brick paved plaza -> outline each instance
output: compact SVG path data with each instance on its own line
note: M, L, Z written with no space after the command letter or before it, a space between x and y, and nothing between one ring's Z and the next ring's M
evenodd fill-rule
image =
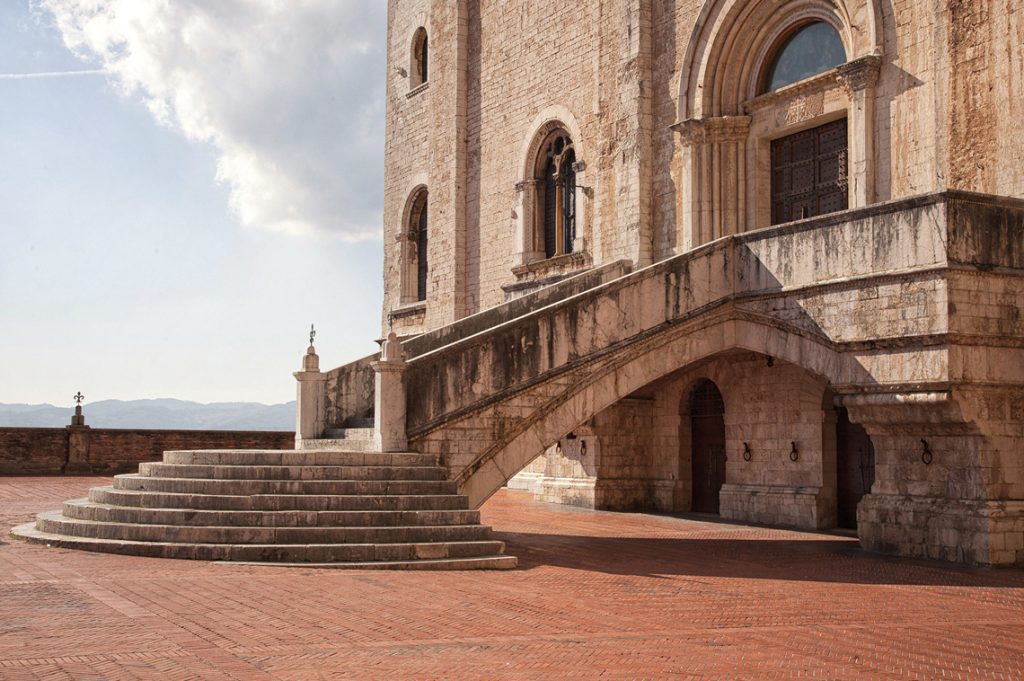
M604 679L747 678L1024 679L1024 571L974 570L863 554L854 539L659 516L593 512L535 503L528 493L502 491L484 507L484 518L520 560L520 570L500 572L375 572L252 567L95 554L33 546L5 537L10 527L106 481L102 478L0 478L0 522L6 528L0 546L0 679Z

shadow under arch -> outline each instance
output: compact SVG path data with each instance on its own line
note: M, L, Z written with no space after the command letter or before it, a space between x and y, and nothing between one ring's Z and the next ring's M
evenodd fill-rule
M719 354L737 350L752 351L793 364L831 383L840 383L854 375L864 380L867 372L851 357L837 352L828 341L795 328L787 328L779 321L757 320L748 313L743 315L707 312L688 323L680 323L657 329L645 339L629 341L609 349L611 356L605 364L536 408L533 413L499 438L455 477L461 493L468 495L472 507L478 507L542 452L598 413L643 387L673 373Z

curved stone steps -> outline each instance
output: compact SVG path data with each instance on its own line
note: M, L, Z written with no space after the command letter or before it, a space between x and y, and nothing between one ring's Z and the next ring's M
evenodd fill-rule
M289 451L229 450L166 451L163 462L141 463L139 473L115 476L111 485L91 489L87 498L66 501L61 511L38 514L36 523L15 528L13 534L30 541L71 548L144 556L294 565L440 569L515 568L516 558L503 555L504 543L492 539L490 528L480 524L480 517L433 457L412 453L387 454L338 449Z
M330 495L300 494L222 495L139 491L116 489L112 486L91 488L88 500L100 504L148 508L240 511L365 511L469 510L468 499L460 495L446 494L421 494L376 496L354 495Z
M426 454L414 453L388 453L356 451L301 449L303 450L170 450L163 453L163 464L203 465L329 466L438 466L436 457Z
M331 567L373 568L384 562L409 561L445 561L431 568L466 569L470 564L458 564L458 559L484 559L478 567L502 569L515 567L515 557L503 556L504 543L496 540L477 541L379 544L213 544L118 540L49 533L38 529L35 523L29 523L13 529L16 536L33 542L59 547L150 557L220 561L238 561L251 563L298 564L306 568L313 564L331 564ZM489 561L485 559L505 559Z
M490 539L490 528L479 524L463 525L420 525L365 527L326 526L212 526L143 524L130 522L108 522L71 518L57 511L37 515L37 529L50 534L131 541L208 544L378 544L484 541Z
M379 510L343 511L222 510L201 510L190 508L143 508L97 503L83 498L64 502L62 512L65 518L110 523L129 523L151 525L275 527L351 527L477 525L480 519L479 510L411 510L397 511Z
M223 495L265 495L312 494L327 495L454 494L458 491L456 482L447 480L429 480L419 481L397 480L259 480L148 477L136 474L123 474L114 477L114 488L124 490Z
M407 481L424 480L446 480L446 471L438 466L329 466L313 465L303 466L281 465L209 465L154 463L139 464L139 476L155 478L188 478L226 480L399 480Z

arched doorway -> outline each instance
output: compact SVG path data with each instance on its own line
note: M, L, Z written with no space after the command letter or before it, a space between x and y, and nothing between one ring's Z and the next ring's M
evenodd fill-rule
M704 379L693 390L690 400L692 473L692 508L693 512L719 513L719 496L721 488L725 481L725 451L724 402L718 387L710 380Z
M846 408L840 406L837 410L836 434L837 438L837 523L839 528L857 529L857 507L863 496L869 492L875 478L875 459L873 445L869 436L862 426L851 422Z

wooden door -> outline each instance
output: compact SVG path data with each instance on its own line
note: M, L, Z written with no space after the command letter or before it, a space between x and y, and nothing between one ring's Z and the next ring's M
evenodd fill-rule
M724 403L720 392L712 381L704 380L695 389L692 395L690 407L691 429L692 479L693 498L692 510L696 512L711 513L719 513L719 497L721 488L725 481L725 446Z
M778 224L847 209L848 204L847 135L847 120L840 120L775 140L771 143L771 157L772 169L771 180L772 224Z
M843 408L837 408L837 523L840 528L857 529L857 506L864 495L868 493L874 481L874 448L869 436L861 425L850 422L847 410Z

